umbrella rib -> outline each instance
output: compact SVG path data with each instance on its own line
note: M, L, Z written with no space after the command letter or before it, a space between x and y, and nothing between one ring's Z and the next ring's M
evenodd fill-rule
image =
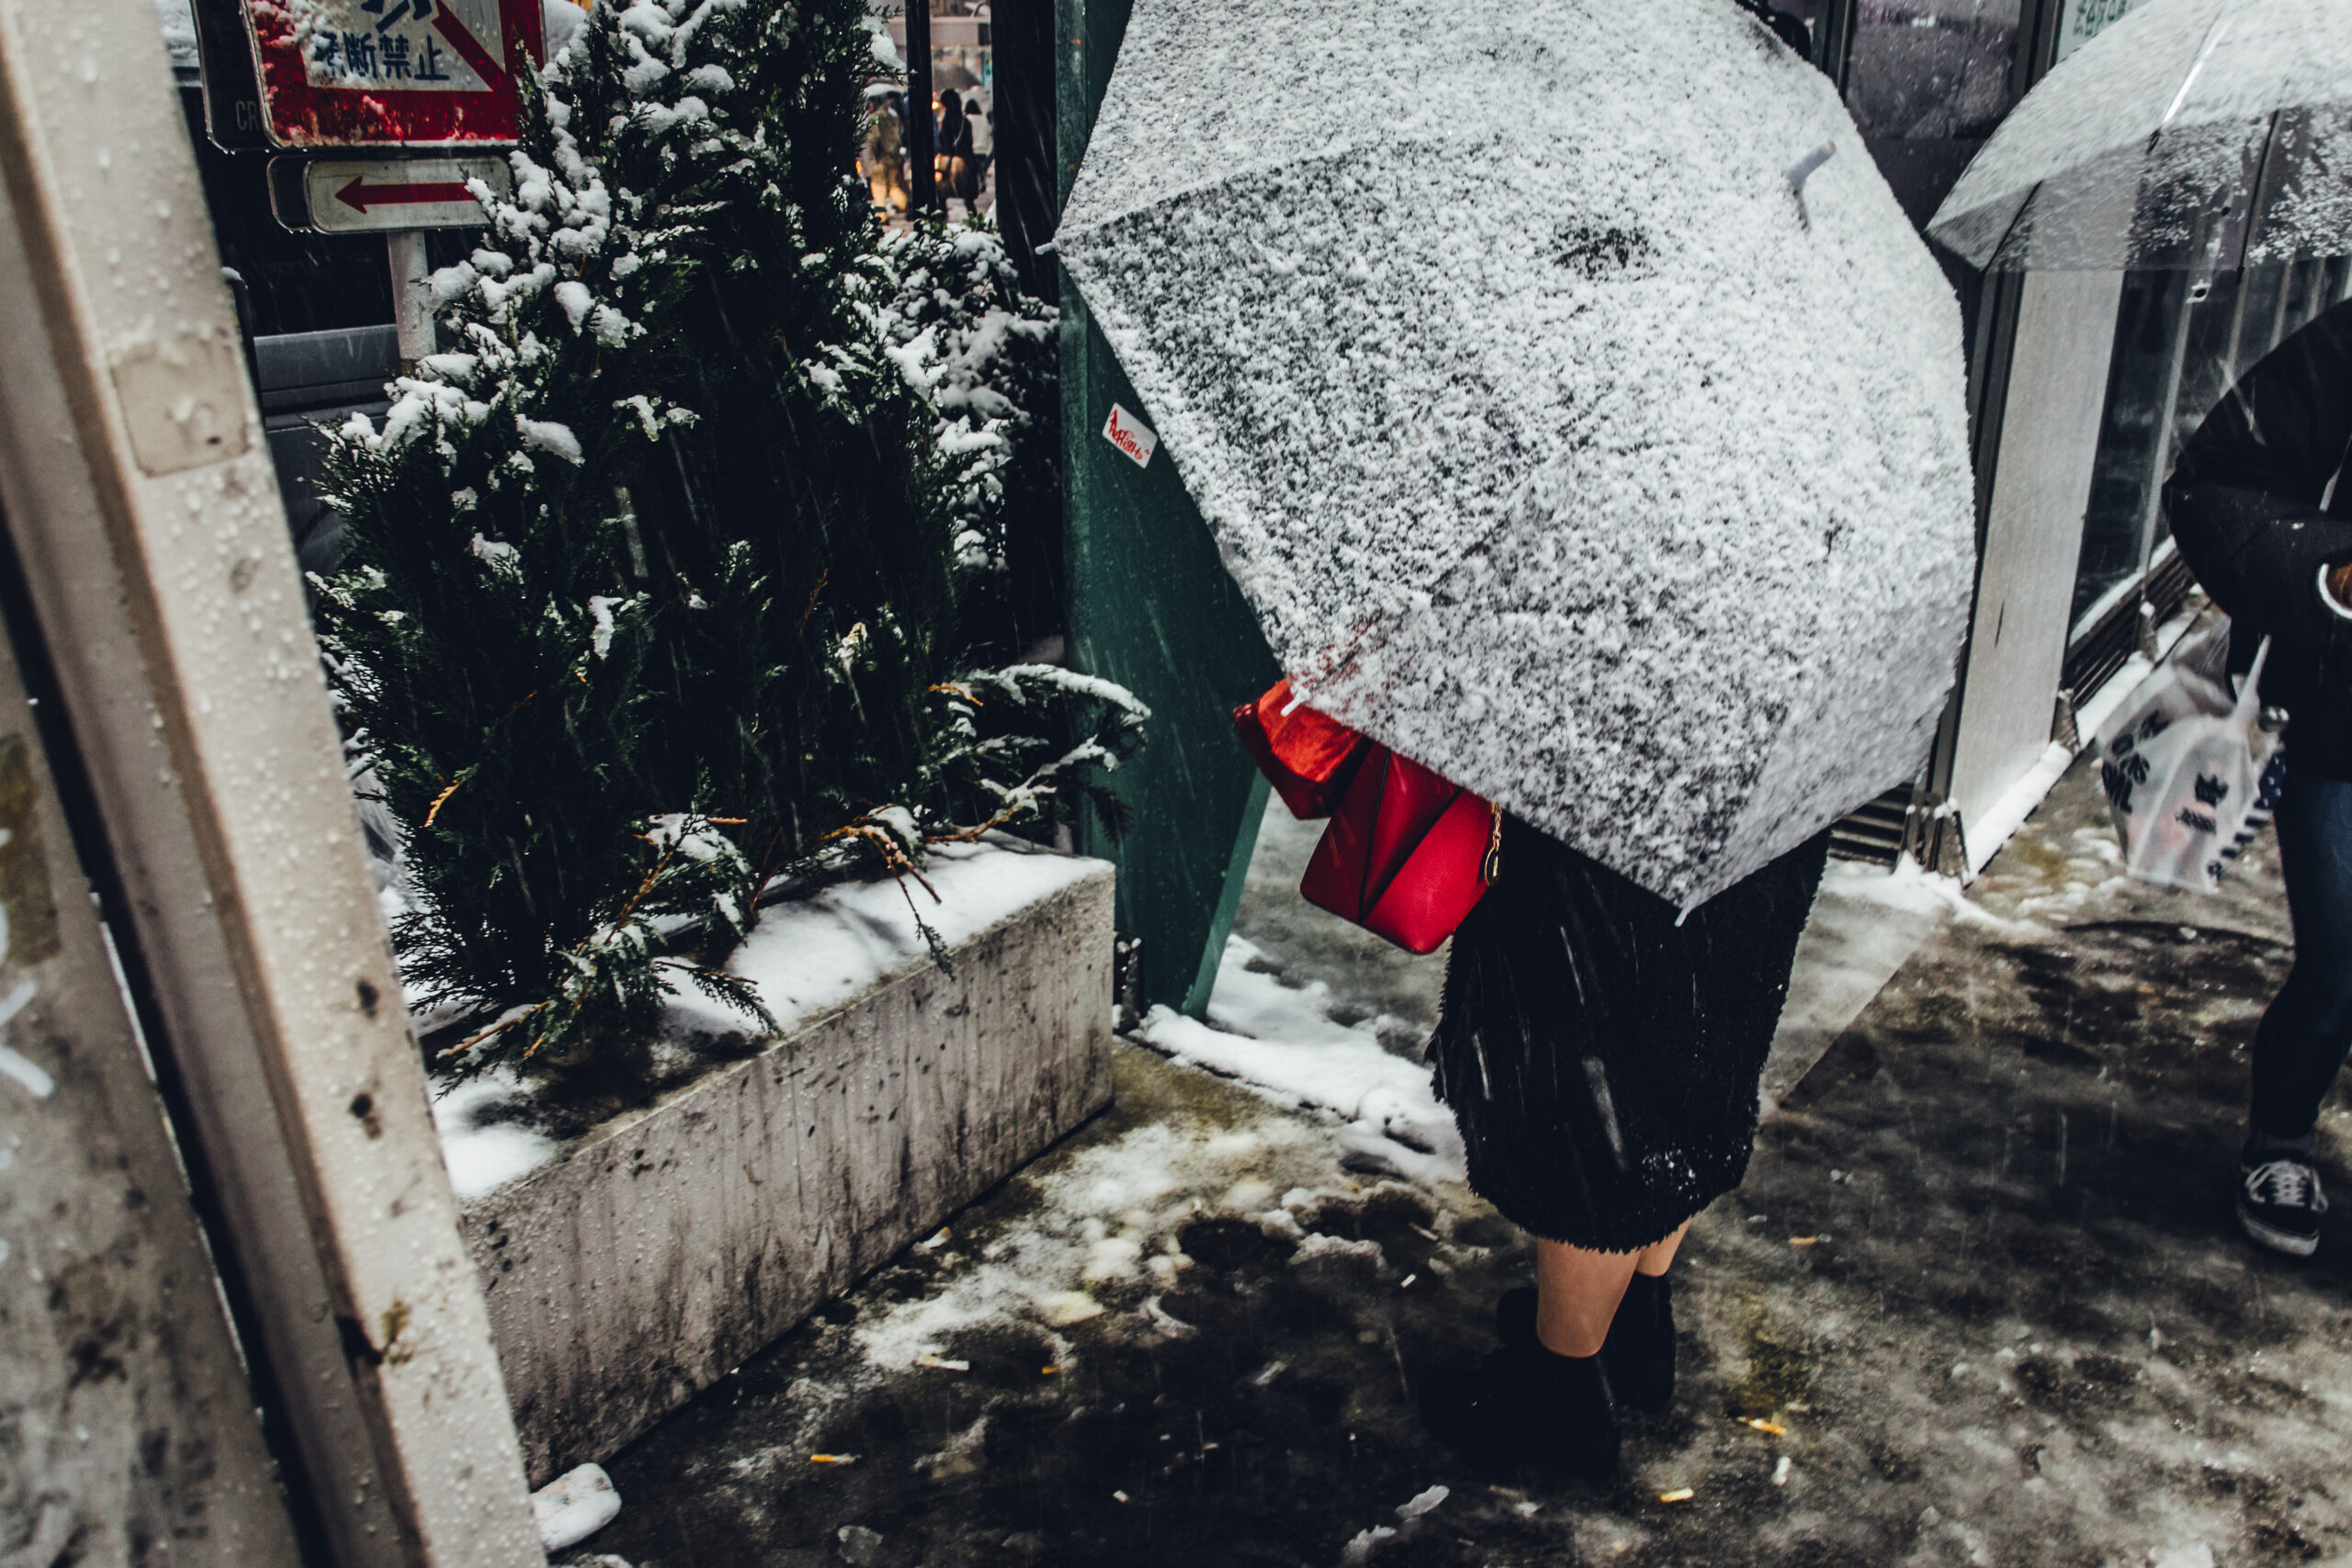
M2182 108L2211 58L2228 30L2233 16L2225 10L2216 17L2196 60L2158 126L2159 132L2172 122Z

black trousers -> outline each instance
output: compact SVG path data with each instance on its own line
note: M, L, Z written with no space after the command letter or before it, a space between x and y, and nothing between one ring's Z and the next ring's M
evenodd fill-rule
M1633 1251L1659 1241L1743 1178L1754 1141L1759 1083L1827 849L1826 832L1678 920L1674 906L1515 818L1506 818L1501 875L1454 936L1432 1056L1439 1095L1453 1108L1467 1147L1471 1186L1514 1223L1541 1237L1600 1251Z
M2352 1044L2352 783L2299 769L2290 749L2287 777L2275 818L2295 941L2294 966L2258 1027L2253 1055L2251 1120L2255 1133L2290 1141L2309 1134Z

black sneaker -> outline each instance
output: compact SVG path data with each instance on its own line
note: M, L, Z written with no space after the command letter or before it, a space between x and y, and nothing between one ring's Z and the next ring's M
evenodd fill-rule
M1654 1416L1670 1407L1675 1383L1676 1334L1672 1311L1670 1277L1634 1274L1600 1355L1619 1405ZM1497 1330L1506 1346L1535 1347L1536 1291L1523 1287L1504 1292L1496 1304Z
M1614 1473L1619 1463L1619 1428L1614 1404L1599 1358L1561 1358L1538 1346L1508 1346L1472 1367L1425 1379L1420 1402L1425 1425L1442 1443L1497 1479L1605 1478Z
M2297 1257L2312 1257L2318 1244L2322 1217L2329 1206L2317 1171L2311 1160L2298 1155L2271 1152L2265 1157L2241 1159L2237 1213L2241 1226L2254 1241L2279 1252Z

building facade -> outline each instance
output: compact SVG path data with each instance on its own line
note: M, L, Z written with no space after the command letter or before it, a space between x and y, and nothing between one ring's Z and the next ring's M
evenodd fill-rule
M2177 452L2225 391L2272 346L2352 288L2352 263L2341 257L2220 272L2052 273L1984 276L1945 256L1967 323L1981 546L1977 603L1956 694L1937 749L1910 798L1884 801L1841 835L1852 851L1885 856L1903 844L1939 869L1970 875L1999 848L2138 671L2193 585L2173 549L2158 496ZM1924 225L1973 154L2026 92L2055 64L2133 9L2140 0L1813 0L1803 7L1820 66L1838 82L1868 148L1913 220Z

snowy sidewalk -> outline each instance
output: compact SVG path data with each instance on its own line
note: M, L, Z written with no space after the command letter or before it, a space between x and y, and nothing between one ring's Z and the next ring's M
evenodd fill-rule
M1968 896L1922 881L1832 886L1780 1046L1784 1085L1744 1188L1700 1217L1681 1279L1682 1387L1668 1416L1628 1426L1625 1472L1614 1485L1522 1494L1485 1485L1421 1435L1410 1402L1419 1376L1489 1347L1491 1301L1525 1270L1524 1243L1447 1174L1459 1155L1413 1061L1440 970L1332 932L1253 889L1214 1016L1224 1030L1159 1021L1160 1048L1270 1082L1257 1089L1122 1046L1119 1106L610 1464L624 1509L571 1561L652 1567L1023 1562L1114 1564L2126 1564L2162 1568L2347 1559L2352 1540L2336 1457L2352 1433L2352 1356L2343 1345L2352 1234L2301 1269L2255 1253L2233 1235L2227 1199L2247 1039L2288 959L2274 858L2266 842L2226 897L2201 901L2117 880L2094 773L2077 769ZM1879 967L1900 965L1849 1028L1838 1016ZM2324 1153L2342 1170L2352 1122L2331 1111Z

